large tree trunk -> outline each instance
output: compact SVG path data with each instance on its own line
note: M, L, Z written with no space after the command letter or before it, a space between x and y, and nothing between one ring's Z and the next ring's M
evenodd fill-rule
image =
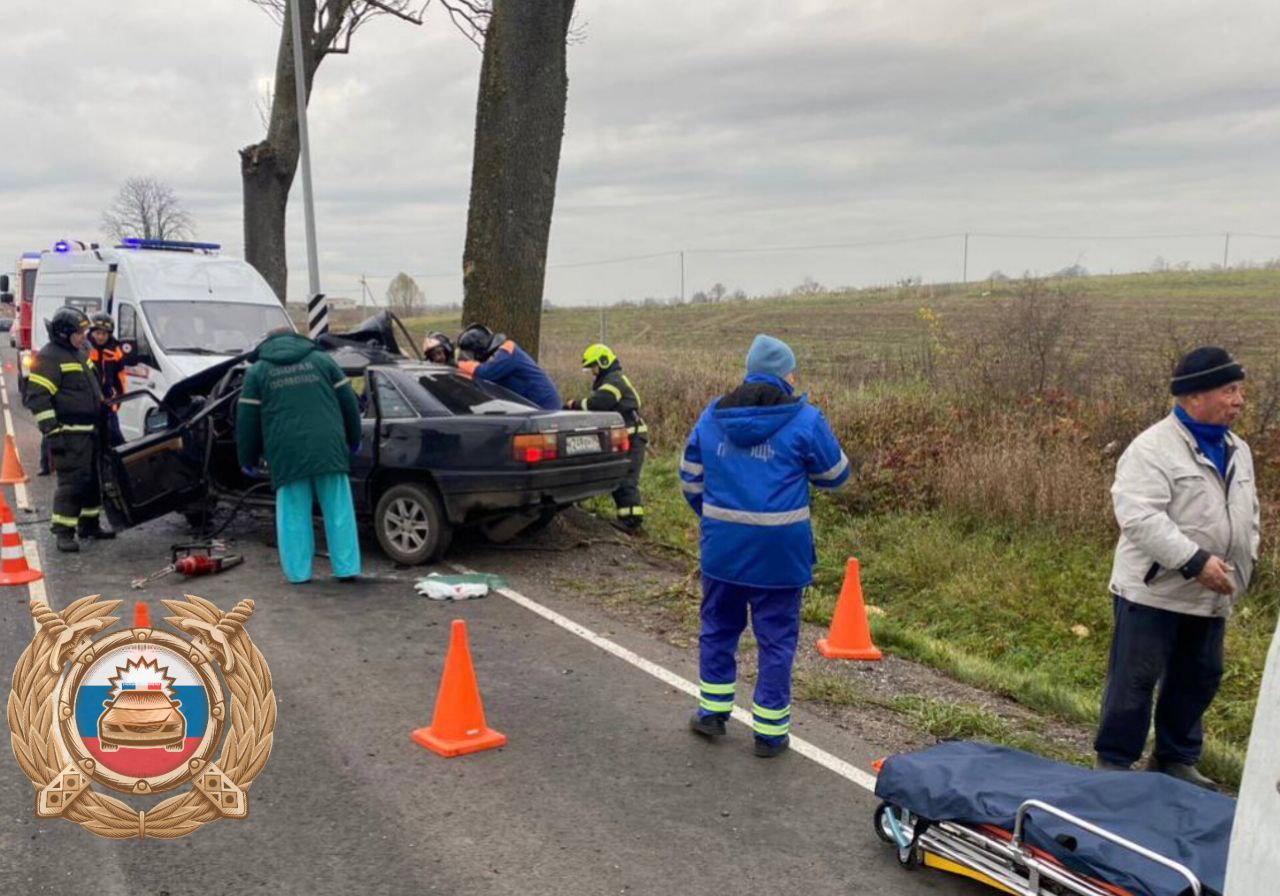
M537 356L547 250L564 125L567 96L566 41L575 0L494 0L493 13L486 32L478 99L470 205L463 262L464 324L477 321L508 335L529 352Z
M286 5L278 52L271 112L266 139L240 150L244 211L244 250L246 260L259 271L283 304L286 300L287 264L285 235L287 201L299 161L298 117L292 43L292 20ZM330 39L315 32L315 0L300 0L306 96L309 101L314 75Z

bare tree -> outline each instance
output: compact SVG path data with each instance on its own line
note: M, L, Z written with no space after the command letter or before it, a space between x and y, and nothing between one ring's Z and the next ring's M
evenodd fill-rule
M126 180L102 216L101 224L106 235L115 241L130 238L157 239L187 239L194 235L194 223L189 213L185 210L169 185L152 177L135 177Z
M567 102L566 45L574 39L573 0L441 0L456 24L474 41L484 40L478 99L470 201L463 261L464 319L480 321L509 335L534 356L538 352L546 261Z
M964 356L966 365L976 369L989 395L1008 398L1030 395L1041 396L1052 390L1080 392L1086 384L1084 379L1090 368L1090 347L1087 336L1092 309L1083 293L1076 287L1060 283L1052 284L1043 280L1029 279L1018 284L1014 293L1003 304L997 322L980 336L972 351Z
M281 24L272 101L264 139L240 150L244 211L245 256L273 288L282 303L286 300L287 264L285 245L285 219L288 197L299 159L297 91L295 86L292 29L288 0L249 0ZM308 104L315 73L323 59L332 54L348 53L352 36L362 25L378 15L389 14L418 24L429 0L419 3L407 0L297 0L300 13L306 100Z
M386 303L388 308L398 316L405 318L420 314L425 308L426 303L424 293L413 278L406 273L400 272L391 281L386 292Z

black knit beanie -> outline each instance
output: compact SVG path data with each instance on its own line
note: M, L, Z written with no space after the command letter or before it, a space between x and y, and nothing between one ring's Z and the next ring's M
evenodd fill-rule
M1214 389L1246 378L1245 369L1223 349L1215 346L1203 346L1193 350L1180 360L1174 370L1171 382L1171 393L1176 396Z

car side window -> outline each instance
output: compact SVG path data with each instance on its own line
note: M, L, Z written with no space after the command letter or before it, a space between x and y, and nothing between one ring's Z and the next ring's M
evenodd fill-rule
M117 339L122 342L131 343L134 347L133 355L146 358L151 354L144 334L138 322L138 316L136 307L126 302L120 302L117 306Z
M397 387L388 377L375 374L371 377L374 388L379 413L384 420L395 419L417 418L419 414L409 401L402 395Z

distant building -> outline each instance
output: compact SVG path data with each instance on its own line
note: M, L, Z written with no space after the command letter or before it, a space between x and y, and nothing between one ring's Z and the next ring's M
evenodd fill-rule
M351 298L328 296L327 299L330 310L336 311L343 310L352 310L357 309L360 305L359 300ZM294 302L290 301L287 306L287 310L295 308L301 309L305 312L306 302Z

